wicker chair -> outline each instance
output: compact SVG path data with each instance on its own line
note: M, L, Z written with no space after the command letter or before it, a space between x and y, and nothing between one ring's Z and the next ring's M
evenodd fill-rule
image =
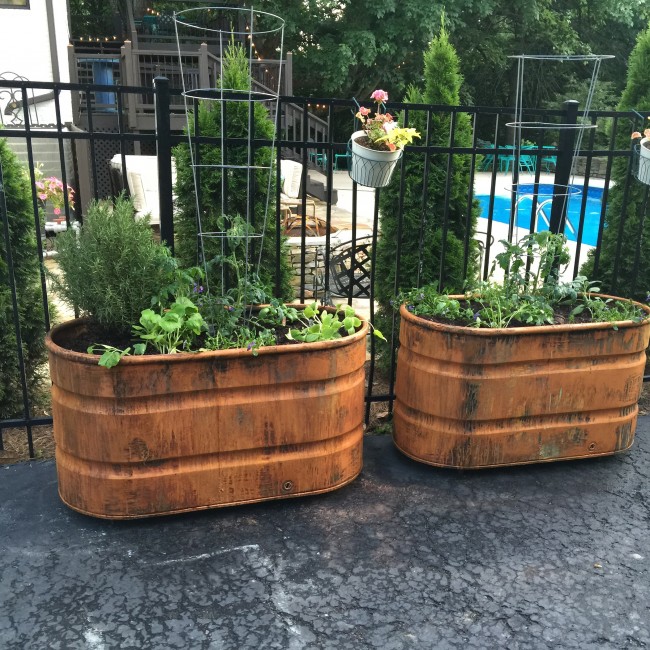
M300 191L301 187L303 164L292 160L282 159L280 172L282 180L280 196L280 207L282 215L283 230L286 234L290 234L292 230L300 230L304 216L294 213L291 208L302 209L303 201ZM316 217L316 204L314 200L305 198L305 209L310 212L305 219L306 231L308 236L319 236L324 233L325 221Z

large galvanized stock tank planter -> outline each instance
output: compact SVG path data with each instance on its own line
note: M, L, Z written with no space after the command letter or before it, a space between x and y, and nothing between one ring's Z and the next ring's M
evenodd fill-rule
M257 357L242 349L207 352L125 357L111 370L97 365L97 356L70 351L56 343L85 327L82 319L56 326L46 338L52 383L52 401L59 493L63 501L75 510L92 516L114 519L137 518L327 492L351 482L361 471L364 405L364 367L368 326L365 320L357 333L337 340L260 348Z
M402 452L414 459L431 465L459 468L480 468L583 458L614 454L628 449L633 443L650 331L650 322L586 323L498 329L481 329L433 322L413 315L402 305L394 416L394 442ZM650 309L637 303L648 314Z

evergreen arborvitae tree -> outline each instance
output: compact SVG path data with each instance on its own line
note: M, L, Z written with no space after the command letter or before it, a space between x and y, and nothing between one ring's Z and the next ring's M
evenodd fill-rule
M613 163L612 178L614 185L609 191L606 216L599 262L595 269L595 251L590 251L588 259L581 269L581 274L598 281L600 288L605 292L645 301L650 285L650 267L647 262L650 257L650 219L643 214L647 186L634 178L630 179L629 162L627 158L616 158ZM636 110L650 115L650 89L646 77L650 59L650 28L639 35L636 45L629 59L627 84L617 108L620 111ZM630 148L630 132L622 128L618 134L616 145L618 149ZM623 228L621 236L622 246L616 270L616 252L621 224ZM627 192L627 201L624 208L624 196ZM639 264L635 274L635 259Z
M404 178L403 216L397 292L439 281L440 259L443 249L443 225L447 179L447 154L430 155L427 190L423 206L425 166L425 155L405 153ZM467 202L469 185L471 156L453 155L452 176L449 189L449 208L441 289L461 290L464 282L464 247L469 225L470 246L467 277L472 279L477 269L475 245L472 239L479 211L476 201L469 216ZM378 325L385 335L391 333L392 313L391 303L395 297L396 247L399 231L399 203L400 179L397 173L389 186L380 191L380 235L377 246L376 281L376 296L379 303ZM424 56L425 74L425 86L423 92L413 87L408 92L404 102L444 105L458 105L462 77L459 71L459 60L443 25L438 36L434 38ZM431 120L430 145L448 147L451 118L450 113L434 113ZM470 119L467 114L457 113L453 145L457 147L472 147L472 135ZM409 125L417 128L423 138L415 144L426 144L426 116L417 110L410 116Z
M10 242L17 295L23 354L26 368L26 377L32 405L40 400L42 383L40 367L46 361L44 342L45 330L39 274L39 265L36 247L34 216L29 178L25 169L3 139L0 143L0 157L10 235ZM0 223L0 420L23 416L23 397L18 363L11 291L9 285L9 272L4 228Z
M249 184L252 180L253 204L250 219L253 232L261 234L264 222L269 176L268 166L272 163L272 153L269 147L255 148L252 164L257 167L249 177L248 169L226 169L225 211L222 213L222 168L215 166L222 164L222 152L218 143L199 145L200 208L202 232L223 232L238 216L246 220L249 195ZM176 254L181 265L190 266L199 264L198 230L195 183L188 144L181 144L174 149L177 170L176 193ZM290 276L291 269L285 247L281 246L280 273L280 286L276 288L276 264L275 171L272 172L268 213L263 239L250 239L250 267L255 270L261 246L262 252L259 278L266 291L285 298L291 297ZM226 138L241 139L243 144L228 145L225 152L226 164L232 166L249 166L247 143L249 139L249 103L244 101L227 101L225 110ZM223 78L218 81L224 89L248 90L250 86L250 70L245 50L232 42L223 55ZM198 112L199 133L201 137L220 139L222 124L222 102L205 100L199 103ZM274 127L266 108L260 102L253 102L253 139L273 139ZM223 239L203 237L205 259L209 261L219 257L222 252ZM210 288L215 296L221 291L221 268L217 263L210 274ZM228 288L237 283L232 274L225 280ZM193 119L190 118L190 131L194 132ZM227 216L226 223L222 218L223 213Z

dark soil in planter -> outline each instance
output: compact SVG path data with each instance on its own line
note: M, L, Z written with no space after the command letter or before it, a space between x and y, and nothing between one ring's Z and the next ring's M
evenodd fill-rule
M143 341L124 334L117 334L113 332L108 332L93 321L86 321L83 328L75 329L68 329L57 333L53 341L62 348L76 352L87 353L89 347L101 344L108 345L123 350ZM276 345L293 345L301 342L286 338L290 327L275 328L276 338ZM196 338L191 351L195 352L205 346L206 336L202 335ZM154 355L159 354L151 345L147 345L145 355Z
M586 310L569 320L570 315L575 305L570 306L560 306L555 311L553 324L560 325L571 323L588 323L595 322L592 318L590 313ZM442 317L422 315L417 316L425 320L456 326L465 327L469 327L468 323L463 320L455 319L450 319ZM482 308L481 304L475 302L465 301L460 302L462 309L470 308L476 313ZM508 328L521 327L532 327L536 324L513 320L509 323Z
M368 136L362 136L355 139L355 142L359 145L366 148L378 151L384 151L382 152L392 153L390 149L386 147L384 143L376 143L372 141Z

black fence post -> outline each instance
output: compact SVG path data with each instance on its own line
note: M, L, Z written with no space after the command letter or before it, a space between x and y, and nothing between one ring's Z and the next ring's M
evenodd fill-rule
M568 200L569 185L572 168L576 128L572 125L577 125L578 102L574 100L564 101L565 115L563 122L564 126L560 131L559 136L554 185L554 194L552 202L549 230L553 233L563 233L565 228Z
M171 136L169 79L163 77L155 77L154 82L155 96L155 118L158 183L161 241L167 245L173 256L174 250L173 204L172 179Z
M2 162L0 159L0 221L2 221L2 230L5 243L5 254L9 286L11 291L12 309L16 341L16 348L23 400L23 416L25 420L27 431L29 457L34 458L34 452L32 430L30 423L31 413L29 395L26 374L26 370L20 322L18 298L15 277L12 252L11 234L7 209L2 166Z

